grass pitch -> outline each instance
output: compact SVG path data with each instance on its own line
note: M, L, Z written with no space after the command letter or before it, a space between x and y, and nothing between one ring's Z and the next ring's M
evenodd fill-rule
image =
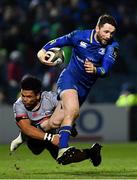
M62 165L58 165L52 158L46 150L41 154L37 156L33 155L24 144L14 153L10 157L9 152L9 145L0 145L0 178L3 179L137 179L137 143L132 143L106 144L102 143L103 147L102 152L102 158L103 156L102 164L98 167L93 167L93 166L88 159L82 162L68 165L64 166ZM90 144L79 143L71 144L77 147L84 148L90 147Z

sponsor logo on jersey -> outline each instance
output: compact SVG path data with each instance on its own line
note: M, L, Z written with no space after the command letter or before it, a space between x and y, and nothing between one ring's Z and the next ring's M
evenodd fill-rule
M80 45L81 47L86 48L87 47L87 43L82 41L81 40Z
M55 39L50 41L50 45L54 44L56 41Z
M98 52L99 54L104 55L105 53L105 48L100 48Z

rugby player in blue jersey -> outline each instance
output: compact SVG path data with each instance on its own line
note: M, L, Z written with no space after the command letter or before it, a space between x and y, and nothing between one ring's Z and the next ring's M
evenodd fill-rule
M63 103L64 113L64 118L61 125L59 133L60 135L59 151L57 160L60 162L67 158L67 152L70 152L73 147L69 147L69 139L72 126L76 119L79 115L79 111L80 107L86 99L88 95L91 88L98 78L104 77L110 73L112 67L115 63L117 57L118 51L118 44L113 38L117 28L117 24L114 18L110 15L105 14L100 16L96 25L95 29L87 30L77 30L49 42L43 46L43 48L39 51L37 55L40 61L45 65L54 66L54 64L48 61L48 54L45 53L51 48L56 47L60 47L69 46L73 47L72 54L70 61L67 67L61 73L57 82L57 89L59 97Z
M41 91L42 86L41 85L41 81L35 77L30 75L26 75L21 81L21 95L13 105L14 114L15 120L16 118L16 123L20 129L21 132L18 137L11 142L10 149L11 152L15 151L23 142L26 142L29 149L36 155L40 154L44 149L48 150L54 159L56 159L58 154L58 148L59 136L55 131L55 135L51 129L60 127L60 125L63 119L64 115L63 109L60 102L58 102L57 98L57 94L54 92ZM61 163L63 165L82 161L87 159L91 160L94 166L98 166L101 162L101 157L97 150L98 145L96 142L91 148L87 149L80 150L76 148L73 148L73 151L78 152L71 156L71 152L67 154L68 160L62 161ZM74 129L73 132L71 130L71 135L74 136ZM46 132L47 130L51 130L50 132Z

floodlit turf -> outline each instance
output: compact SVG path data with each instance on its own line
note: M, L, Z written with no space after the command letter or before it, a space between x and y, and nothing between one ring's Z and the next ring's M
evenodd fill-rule
M103 143L103 147L102 152L103 159L102 164L98 167L93 167L91 163L87 160L82 162L64 166L58 164L51 158L49 154L45 150L41 155L37 156L32 154L25 145L22 145L13 155L9 156L9 147L6 145L0 145L0 178L3 179L60 179L137 179L137 143L131 143L107 144ZM90 146L90 144L75 143L76 147L86 148Z

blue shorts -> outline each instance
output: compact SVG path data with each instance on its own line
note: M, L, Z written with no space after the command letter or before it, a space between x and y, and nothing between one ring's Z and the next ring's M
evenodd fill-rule
M57 92L59 97L60 95L60 93L65 90L69 89L73 89L77 90L78 94L79 104L82 105L86 99L89 93L90 89L91 88L87 88L80 82L74 77L76 75L71 75L73 74L69 71L65 69L64 69L60 75L60 76L57 82Z

